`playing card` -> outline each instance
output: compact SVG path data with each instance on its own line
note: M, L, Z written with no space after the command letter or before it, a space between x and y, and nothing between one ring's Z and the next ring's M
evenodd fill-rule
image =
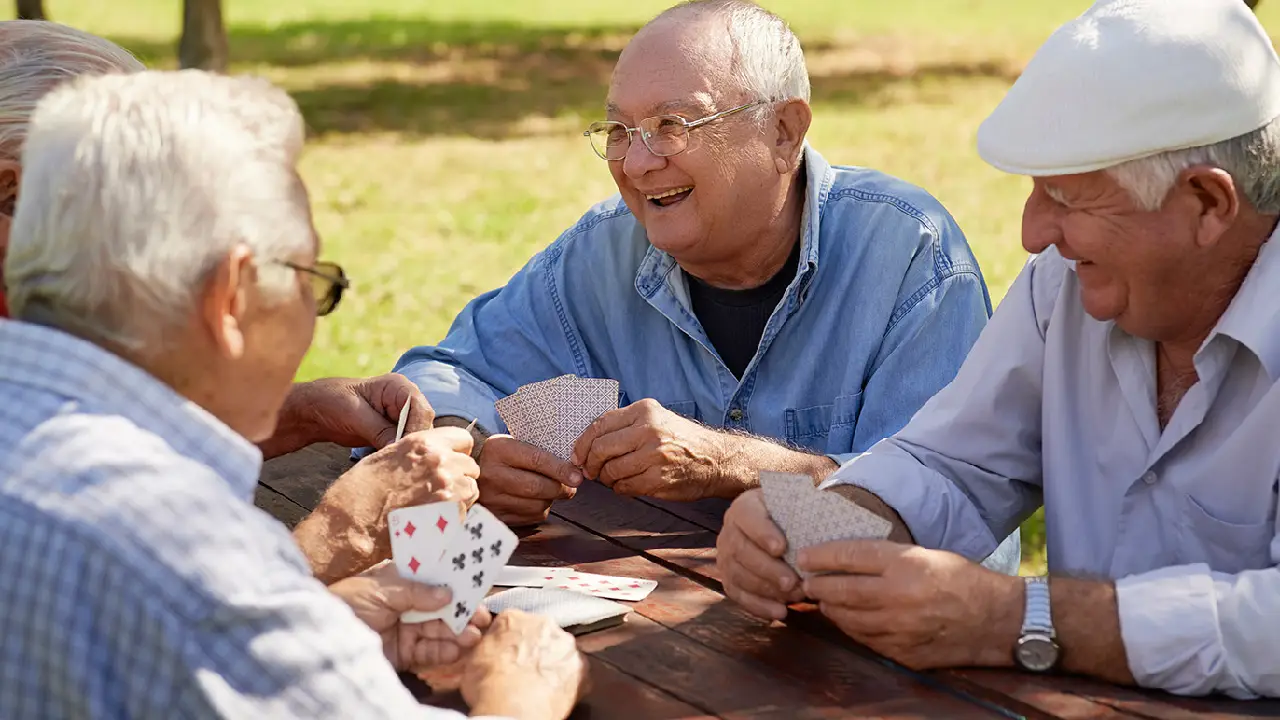
M473 506L462 529L457 535L438 566L439 575L453 592L450 604L438 611L426 613L410 612L402 614L402 622L422 622L441 618L456 635L464 629L514 551L518 542L517 536L485 508L478 504Z
M619 600L638 601L643 599L657 586L657 582L652 580L574 572L564 572L555 580L547 583L545 587L552 589L564 589L599 597Z
M560 626L576 634L605 627L611 624L609 620L623 621L632 608L609 600L561 589L520 587L496 593L485 599L484 603L491 613L498 614L512 608L547 617Z
M395 441L398 442L403 436L409 414L409 410L411 402L411 398L407 400L402 409L399 416L397 429L395 437Z
M508 587L524 586L529 587L543 587L555 580L568 571L573 571L569 568L508 565L502 568L494 584L495 586Z
M522 386L513 394L496 402L495 407L513 437L537 447L568 461L574 445L585 429L601 415L618 407L619 384L615 380L587 379L569 375Z
M463 525L459 504L451 500L417 506L395 509L388 513L388 523L393 559L401 577L431 584L438 584L440 579L433 571Z
M855 539L881 539L887 536L892 526L888 521L833 492L818 490L809 476L784 473L760 472L760 481L766 505L772 518L782 530L787 540L784 560L804 578L810 574L800 570L797 563L798 552L803 548L832 541Z

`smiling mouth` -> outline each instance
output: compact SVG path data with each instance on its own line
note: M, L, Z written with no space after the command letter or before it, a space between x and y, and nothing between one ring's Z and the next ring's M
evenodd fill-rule
M692 186L677 188L656 194L646 194L645 197L650 203L658 207L669 207L683 201L689 197L693 190Z

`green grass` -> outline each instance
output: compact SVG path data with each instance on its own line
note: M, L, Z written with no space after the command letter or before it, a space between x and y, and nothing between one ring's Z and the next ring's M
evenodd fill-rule
M576 131L600 113L612 61L636 27L669 4L663 0L606 3L581 0L407 0L232 2L225 7L235 71L263 74L292 92L307 118L312 140L303 163L327 257L346 265L356 284L339 312L322 322L300 377L383 373L410 346L440 339L457 311L476 293L498 286L590 205L615 191L606 170ZM810 141L833 162L873 166L926 187L948 207L966 231L998 302L1025 258L1019 243L1020 213L1028 183L987 168L973 150L974 133L1032 52L1054 28L1089 6L1086 0L900 0L890 3L842 0L781 0L763 3L788 19L804 41L813 78L815 117ZM153 66L172 67L181 5L172 0L119 0L109 3L45 0L52 18L113 38ZM1043 527L1039 514L1024 527L1029 572L1043 568ZM1261 15L1268 27L1280 27L1280 2L1264 2Z

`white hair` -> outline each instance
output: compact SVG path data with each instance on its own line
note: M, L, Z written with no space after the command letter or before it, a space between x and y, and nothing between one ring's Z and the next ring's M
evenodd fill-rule
M801 44L786 22L775 14L747 0L689 0L663 12L655 20L691 13L699 17L714 17L724 21L732 48L731 75L748 96L771 102L799 99L809 102L811 94L810 81Z
M133 73L146 68L128 52L107 40L68 26L46 21L13 20L0 22L0 157L15 159L19 156L30 116L41 97L62 82L78 76L111 73Z
M147 357L165 351L167 340L187 322L209 273L240 243L254 253L260 285L272 298L296 286L296 273L272 262L300 252L314 252L315 238L302 183L295 168L304 138L302 118L290 96L261 79L228 77L190 70L81 78L49 92L34 112L22 160L24 171L4 274L14 317L42 321L99 343L108 342Z
M1173 187L1180 173L1193 166L1210 165L1227 172L1235 181L1238 191L1260 212L1266 214L1280 213L1280 117L1259 129L1215 144L1170 151L1126 162L1107 169L1108 173L1125 189L1142 209L1150 211L1158 210Z

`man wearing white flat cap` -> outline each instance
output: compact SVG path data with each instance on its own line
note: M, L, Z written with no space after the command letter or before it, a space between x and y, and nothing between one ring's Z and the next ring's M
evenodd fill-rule
M954 380L922 408L904 429L848 462L822 485L892 520L895 540L837 542L804 550L798 563L812 572L802 591L850 636L912 667L1013 666L1037 673L1057 669L1184 694L1222 693L1239 698L1280 695L1280 534L1277 530L1277 478L1280 470L1280 242L1274 241L1280 200L1280 64L1264 29L1240 0L1104 0L1053 34L978 133L979 154L995 167L1033 179L1023 218L1023 245L1033 254ZM777 589L783 540L755 491L736 500L721 534L719 560L729 594L751 609L800 599ZM974 564L1043 502L1051 578L1000 576Z

